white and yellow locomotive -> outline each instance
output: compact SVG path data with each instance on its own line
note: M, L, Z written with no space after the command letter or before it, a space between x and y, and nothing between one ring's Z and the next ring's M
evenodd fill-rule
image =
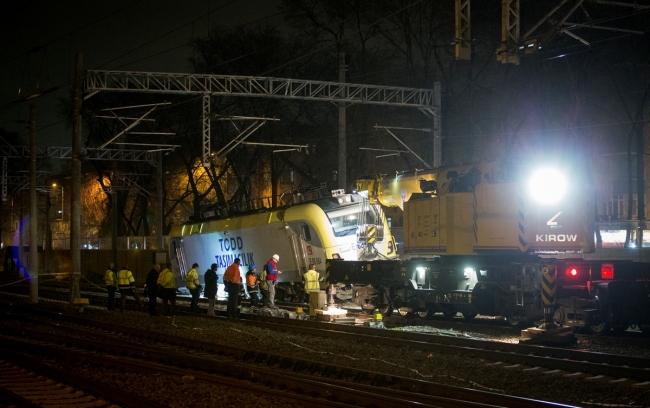
M347 194L341 190L335 190L330 197L316 199L281 208L264 210L251 214L211 219L173 227L170 233L170 256L178 287L184 286L184 278L191 265L196 262L200 267L199 272L205 271L213 263L217 264L220 284L225 270L236 258L240 258L245 273L253 262L258 265L258 273L262 272L261 266L275 254L281 256L277 267L282 272L278 280L278 291L291 292L291 284L302 281L302 275L311 263L316 264L316 269L324 274L326 259L336 257L348 260L390 259L396 257L394 241L389 231L386 218L380 206L370 204L366 198L358 194Z

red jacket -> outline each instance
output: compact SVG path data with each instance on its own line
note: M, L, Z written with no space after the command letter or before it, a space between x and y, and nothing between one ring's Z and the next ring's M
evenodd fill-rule
M277 261L273 258L272 258L268 261L267 266L267 271L266 280L273 281L277 281L278 277Z

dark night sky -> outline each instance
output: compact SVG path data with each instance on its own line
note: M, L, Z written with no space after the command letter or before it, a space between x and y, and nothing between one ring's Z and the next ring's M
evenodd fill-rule
M37 143L43 146L71 146L71 131L62 124L57 112L58 108L57 97L69 97L71 89L70 84L73 75L75 52L82 52L84 56L84 69L104 69L165 72L191 72L188 60L192 51L187 44L192 36L206 36L209 27L217 24L227 27L234 27L261 20L270 25L282 24L282 17L277 15L279 0L100 0L94 1L72 0L59 1L39 0L3 0L0 5L0 127L28 136L27 124L16 123L17 120L28 120L30 103L36 104ZM54 87L61 87L57 91L29 102L11 105L15 101L38 91L46 90ZM29 51L39 46L45 46L39 50Z

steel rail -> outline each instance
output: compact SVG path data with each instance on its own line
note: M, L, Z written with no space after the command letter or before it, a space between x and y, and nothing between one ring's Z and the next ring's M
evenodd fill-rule
M632 362L619 362L611 361L612 356L618 359L628 358L609 354L579 351L551 347L545 349L554 353L551 357L576 360L583 360L586 354L591 362L604 364L623 365L630 365L637 367L644 368L644 362L636 364ZM583 334L574 334L579 343L592 344L633 345L646 348L650 348L647 336L641 333L630 333L633 337L599 336ZM81 293L91 301L91 306L106 305L107 297L101 294L97 296L96 287L91 284L87 284L81 287ZM41 285L39 293L42 297L52 296L57 298L59 289L67 294L69 290L67 283L49 282L48 286ZM487 341L491 343L496 344L497 349L504 347L530 347L525 353L539 354L546 351L539 351L542 347L531 345L516 344ZM432 334L405 332L396 332L390 331L390 336L424 336L424 338L439 337ZM510 325L500 325L491 320L477 324L475 320L469 321L458 319L459 323L471 325L478 324L482 325L495 324L505 329L512 329ZM127 299L127 306L130 310L139 311L147 311L147 306L140 306L132 299ZM286 303L276 301L276 305L282 308L291 309L298 307L306 307L306 303ZM249 320L270 319L273 317L250 314L242 314L242 319ZM197 313L184 313L190 309L177 303L176 310L179 315L197 316ZM364 330L364 328L352 329L341 328L346 326L337 325L339 331L345 331ZM384 323L388 326L387 320L394 322L402 317L384 318ZM226 305L226 300L215 299L215 305ZM414 325L433 326L433 324L423 324L417 318ZM200 298L199 303L206 306L207 299ZM445 342L448 337L443 337L439 341L437 338L434 342ZM316 326L322 326L323 322L310 322ZM182 302L186 299L182 295L176 298ZM215 310L216 314L226 316L222 311ZM472 339L462 339L458 341L472 341ZM473 341L482 342L486 341L473 339ZM308 320L302 324L311 324ZM55 289L47 289L49 285ZM115 297L118 304L119 298ZM189 294L186 298L189 302ZM200 309L201 313L206 309Z
M251 392L269 395L281 398L296 400L317 408L347 407L351 405L328 401L303 395L288 396L284 390L290 388L286 386L279 390L269 388L254 384L247 380L226 377L184 368L172 367L122 356L118 360L113 356L109 356L93 353L86 353L81 349L75 354L68 346L64 348L48 344L42 344L32 340L26 343L20 339L14 339L5 337L2 339L16 349L23 349L35 354L51 356L62 359L103 366L107 368L114 368L122 370L135 371L146 374L154 374L159 373L176 376L190 375L210 383L223 385L229 387L236 387ZM243 378L249 378L251 373L237 373ZM213 366L210 371L215 371Z
M69 406L73 407L86 406L113 406L107 401L132 407L153 408L162 408L166 406L126 392L120 389L91 381L83 377L76 375L46 364L32 357L17 354L21 344L13 344L8 340L0 349L0 355L3 360L10 362L16 366L39 374L45 377L35 381L36 377L27 373L21 377L15 377L11 384L17 389L22 389L28 391L23 398L30 400L33 405L17 405L20 406L54 406L62 407ZM39 390L39 398L28 398L27 395L34 396L34 390ZM58 383L70 385L72 389L63 389ZM83 391L84 395L77 395L79 390ZM91 394L100 395L100 400ZM14 347L7 348L8 344Z
M293 371L292 378L298 373L319 374L319 383L332 383L332 379L368 383L374 387L367 392L381 396L377 404L394 394L396 389L413 393L410 398L418 398L419 403L428 403L432 395L463 401L464 406L471 402L510 407L567 407L565 405L452 386L350 368L279 355L248 350L231 346L192 340L191 348L222 356L230 357L244 362L270 366ZM189 365L187 354L179 355L144 347L120 344L110 340L89 344L88 339L70 338L66 336L43 333L31 329L17 328L11 331L17 333L26 333L35 338L46 338L50 341L64 342L69 346L82 347L131 355L158 361L168 362L179 358L178 364ZM134 336L172 345L187 347L187 340L182 337L146 331L53 313L45 312L43 315L61 320L89 326L100 329ZM211 366L205 356L192 361L191 366L202 367L209 371ZM389 394L383 394L377 387L391 387ZM237 364L230 363L219 367L229 366L236 367ZM271 376L277 375L278 369L271 371ZM250 371L251 367L247 364L246 369Z
M507 353L529 354L560 359L580 361L585 361L596 364L606 364L614 366L627 366L639 368L650 367L650 359L601 353L580 351L568 349L509 343L472 339L465 339L432 335L432 334L395 331L383 331L381 335L393 338L453 345L468 345L473 348L485 348L489 350L497 350ZM642 347L650 347L646 337L640 338L626 338L607 336L595 336L576 334L578 341L583 343L606 344L635 345ZM244 320L264 322L268 320L278 324L301 325L316 328L326 327L331 330L333 325L320 322L290 320L252 314L241 314ZM93 305L105 305L107 300L106 296L94 295L89 284L88 291L82 290L82 294L90 299ZM340 325L336 325L336 331L355 333L370 331L370 333L377 334L375 330L364 327ZM188 312L189 308L177 303L177 314L198 317L202 315ZM139 306L131 299L127 299L127 307L134 311L146 311L146 306ZM55 289L51 291L44 289L40 291L42 297L49 295L55 297L60 294ZM305 307L305 304L291 304L286 307ZM215 309L215 314L225 316L224 312ZM215 304L225 304L225 300L216 300ZM61 286L67 294L68 286ZM184 297L178 297L182 301Z
M238 364L231 361L211 358L205 355L183 355L167 351L156 351L146 347L113 343L117 337L113 337L107 342L91 341L66 335L59 335L26 329L22 333L30 335L29 342L24 342L19 338L2 337L4 343L15 349L25 349L32 353L71 359L96 364L100 363L131 370L135 368L159 372L151 363L143 364L136 359L145 359L179 367L193 367L194 371L186 369L181 372L177 368L172 371L175 375L194 375L196 369L236 378L248 378L281 389L291 390L334 400L334 404L327 403L313 404L309 405L342 406L360 406L378 408L389 408L397 406L410 407L488 408L494 405L400 391L389 390L370 386L361 387L357 385L329 379L323 380L293 372L289 374L282 374L275 369L253 368L249 365ZM85 353L86 350L120 355L118 362L113 356L100 356L95 353ZM62 346L38 343L35 341L61 344ZM293 399L293 397L283 393L282 397ZM250 391L250 387L245 385L241 387ZM229 380L227 385L233 385ZM77 347L80 351L72 350Z
M514 364L522 364L534 367L544 367L552 369L586 372L596 375L605 375L617 378L631 378L641 381L650 381L650 359L638 357L589 352L556 348L506 343L481 340L428 335L420 333L380 330L357 326L329 325L325 329L320 322L292 320L247 314L246 319L254 321L255 325L289 332L324 336L346 339L363 339L374 344L407 346L422 350L432 350L432 347L444 352L475 354L487 359Z

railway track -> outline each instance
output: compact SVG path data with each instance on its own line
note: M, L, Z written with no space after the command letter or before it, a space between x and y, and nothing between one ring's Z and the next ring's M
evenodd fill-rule
M118 404L130 407L161 408L165 406L125 392L119 389L105 385L92 382L82 377L78 376L44 363L32 356L16 354L23 347L14 344L12 348L8 349L9 342L0 347L0 400L13 404L18 407L113 407Z
M625 347L632 346L640 348L650 348L650 342L645 334L638 332L626 332L609 335L598 335L576 334L577 344L584 346L600 346L607 345L617 347ZM437 319L427 320L416 318L390 317L384 319L384 324L388 327L397 327L407 325L441 327L439 326L453 327L456 331L458 325L476 325L475 321L465 321L461 319L451 320L441 320ZM39 292L40 297L68 301L68 287L62 282L56 282L54 286L42 288ZM87 284L82 287L82 296L89 298L91 305L106 305L107 297L102 293L97 293L97 288L91 284ZM177 310L178 314L189 314L189 306L184 305L185 301L189 304L189 297L178 296ZM289 310L294 310L298 307L308 308L306 304L282 302L275 302L280 307ZM129 298L126 305L129 310L146 311L148 307L138 305L133 299ZM498 326L505 331L511 331L516 329L511 325L506 323L489 320L488 324L492 326ZM250 318L252 320L256 319L255 315L242 314L244 319ZM216 305L226 305L226 300L217 300ZM225 312L218 310L214 312L225 316ZM349 311L348 316L355 316L355 311ZM585 353L581 352L573 355L580 357ZM619 372L611 375L619 375L624 373ZM207 309L200 309L201 314ZM518 338L519 332L513 334ZM204 299L200 299L204 303L208 302ZM511 364L524 364L520 362ZM119 297L115 300L119 303ZM607 361L602 364L609 364ZM508 361L503 363L512 363ZM362 315L365 313L357 313Z
M419 333L371 329L366 327L337 325L324 328L321 323L310 321L287 321L288 319L271 318L254 315L246 315L247 320L271 329L288 331L347 340L361 336L367 342L379 345L389 345L424 350L436 350L443 353L466 353L490 360L496 363L524 370L535 370L547 369L575 376L612 377L610 381L621 383L627 382L634 386L650 386L650 359L601 353L594 353L576 350L506 343L453 337L435 336Z
M471 326L476 325L498 327L507 330L517 331L524 327L520 324L515 324L503 319L483 319L479 318L467 319L459 314L452 318L438 314L424 318L413 315L403 316L397 313L390 316L384 316L384 324L390 327L409 326L434 326L452 323ZM609 335L602 335L576 334L579 341L584 339L583 344L631 344L643 347L650 347L650 342L647 341L648 335L638 330L633 330L622 333L613 333ZM99 293L103 288L92 283L82 283L80 289L83 295L91 300L91 304L100 305L105 305L107 300L105 293ZM67 297L69 286L66 282L55 280L41 286L41 296L61 297L61 292L65 292ZM308 308L308 304L302 303L276 301L276 306L289 310L294 310L298 307ZM129 298L126 305L133 310L141 310L134 300ZM365 315L366 313L352 309L347 312L351 316L358 314ZM226 306L227 299L217 299L214 304ZM179 295L178 299L182 302L190 299L189 295ZM207 308L207 299L199 298L199 304ZM117 294L117 300L119 303L119 294ZM184 310L182 304L179 309ZM598 336L602 339L594 339Z
M317 400L336 398L335 402L358 406L386 407L395 406L482 407L492 406L515 407L559 407L563 405L450 386L424 381L392 376L328 364L206 342L194 342L189 350L184 338L165 335L66 316L45 313L48 317L30 318L22 315L15 317L35 323L29 327L3 327L4 341L17 345L28 339L31 348L36 340L47 344L46 354L63 357L71 354L70 348L81 350L74 353L76 359L95 358L98 353L125 356L118 360L121 364L144 360L149 364L163 363L177 367L194 367L208 373L219 371L220 375L242 379L247 379L278 389L292 390L303 395L318 395ZM64 334L43 329L49 326ZM109 363L115 362L115 358L107 357ZM140 345L144 339L148 344ZM65 350L59 349L64 344Z

